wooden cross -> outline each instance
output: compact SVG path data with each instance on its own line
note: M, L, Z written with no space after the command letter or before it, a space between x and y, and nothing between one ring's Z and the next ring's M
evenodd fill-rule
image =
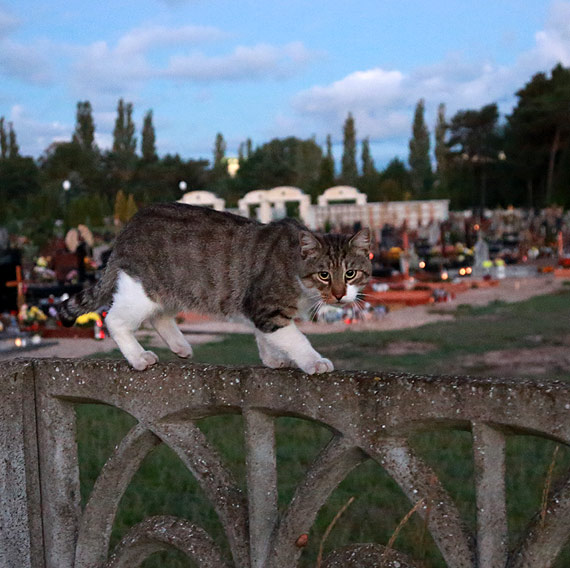
M22 276L22 270L20 265L16 265L16 280L6 282L6 286L10 288L15 287L17 288L17 306L19 310L24 303L25 303L24 284Z

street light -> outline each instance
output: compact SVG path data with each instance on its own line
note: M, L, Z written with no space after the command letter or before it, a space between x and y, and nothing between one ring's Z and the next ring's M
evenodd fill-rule
M187 183L183 180L181 181L180 181L178 185L180 190L183 192L185 192L187 188Z
M68 227L67 226L68 202L68 199L69 191L71 188L71 184L70 180L66 179L62 182L62 187L64 191L64 231L66 231Z

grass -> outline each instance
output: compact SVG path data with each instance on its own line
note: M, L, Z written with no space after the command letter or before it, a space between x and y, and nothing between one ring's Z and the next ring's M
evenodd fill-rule
M312 344L340 368L399 371L433 374L458 374L462 369L461 358L499 349L528 349L538 343L542 346L565 346L570 333L570 290L566 288L562 292L516 304L495 303L484 308L458 307L454 320L402 331L331 334L311 337ZM413 506L381 467L369 461L352 472L333 493L319 514L302 557L302 566L313 568L326 530L351 496L354 501L332 528L324 547L325 551L355 542L375 542L386 545L398 529L396 548L422 561L427 568L438 568L446 566L417 514L399 525ZM203 526L227 550L220 523L195 480L169 448L159 445L144 461L123 498L113 532L112 545L116 544L130 526L151 514L172 514L187 518ZM533 515L541 509L544 488L549 483L554 489L570 468L570 448L560 446L554 462L555 443L531 437L510 436L507 442L507 501L510 542L514 546ZM414 435L410 440L413 449L430 464L455 501L468 526L475 529L475 515L472 449L470 433L460 431L440 431ZM86 499L107 456L133 423L132 418L116 409L92 405L77 405L82 497ZM284 417L276 419L276 431L280 508L285 506L310 463L330 438L330 432L321 426L298 419ZM199 425L220 452L243 487L245 472L241 416L218 416L201 420ZM196 345L195 361L224 364L259 364L255 343L251 336L233 335L219 343ZM146 568L188 568L194 565L178 553L154 554L142 565ZM428 342L432 348L429 352L404 355L378 355L378 350L394 342ZM570 566L570 548L568 544L554 567ZM562 369L555 368L545 376L569 380L570 375ZM167 350L157 349L162 361L174 358ZM477 374L488 374L489 370L483 365L477 368ZM104 356L121 356L116 350Z

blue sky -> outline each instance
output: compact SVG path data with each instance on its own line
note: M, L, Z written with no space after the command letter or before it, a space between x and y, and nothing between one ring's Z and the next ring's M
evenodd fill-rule
M342 149L342 125L349 111L355 116L358 140L369 137L375 162L381 168L395 155L406 161L414 108L419 98L425 98L427 127L433 132L437 105L443 101L449 118L457 111L497 101L503 114L509 112L515 102L514 93L536 72L550 70L558 61L570 66L570 2L529 0L458 2L450 0L310 0L237 1L223 0L120 0L100 3L86 0L0 0L0 115L13 122L22 153L37 157L54 141L69 140L74 127L77 101L89 100L93 106L97 141L101 148L110 147L118 98L133 103L139 141L143 115L152 109L159 154L178 153L184 158L211 158L216 133L221 132L228 143L228 155L236 155L239 143L250 137L255 145L280 136L314 137L322 145L330 133L339 157Z

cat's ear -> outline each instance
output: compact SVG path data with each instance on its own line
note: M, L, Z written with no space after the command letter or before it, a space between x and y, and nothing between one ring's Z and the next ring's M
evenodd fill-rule
M371 238L370 231L367 227L358 232L350 239L349 244L352 248L362 251L367 254L370 252Z
M320 240L315 235L308 231L301 231L299 235L299 239L301 254L302 258L305 259L309 257L318 255L322 247Z

